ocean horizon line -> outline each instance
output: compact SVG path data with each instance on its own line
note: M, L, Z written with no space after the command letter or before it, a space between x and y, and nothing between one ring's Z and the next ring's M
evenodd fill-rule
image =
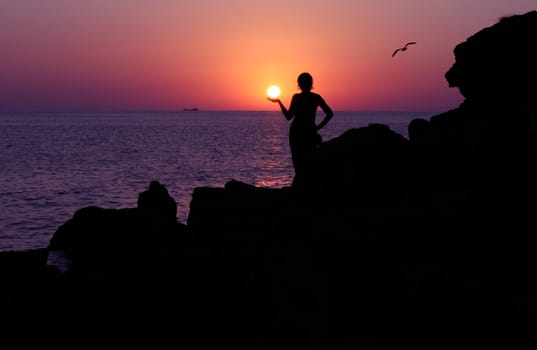
M280 112L279 109L203 109L199 108L195 110L186 108L182 109L121 109L77 110L3 110L5 111L0 110L0 114L52 114L56 113L61 114L88 114L111 113L182 113L211 112L237 112L246 113L251 112L256 113L263 112ZM422 113L441 113L450 110L410 109L334 109L334 113L350 113L354 112L365 113L386 113L395 112L399 113L403 112Z

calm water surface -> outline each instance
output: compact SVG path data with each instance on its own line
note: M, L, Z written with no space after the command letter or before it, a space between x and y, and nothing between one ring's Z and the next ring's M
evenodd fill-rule
M109 113L0 113L0 250L45 248L56 229L72 217L75 211L83 207L93 205L108 208L135 208L138 194L146 189L152 180L157 180L166 186L178 204L178 220L186 223L192 191L195 187L208 186L222 187L231 178L255 185L275 188L290 185L293 173L288 144L288 123L278 111L262 112L204 111L190 112ZM334 118L321 132L325 141L337 136L350 128L365 126L370 123L383 123L406 137L408 122L418 117L429 119L435 112L336 112Z

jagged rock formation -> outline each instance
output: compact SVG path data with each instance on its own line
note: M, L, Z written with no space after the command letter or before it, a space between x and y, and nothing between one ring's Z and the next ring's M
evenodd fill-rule
M73 260L74 267L107 267L113 265L131 265L142 260L151 261L155 259L167 249L171 249L177 242L178 237L185 231L184 225L177 222L177 206L175 201L168 193L167 189L157 181L153 181L147 190L139 194L137 208L115 209L109 209L90 206L77 211L74 216L58 229L53 236L47 248L51 251L62 251Z
M305 307L323 309L312 318L319 328L312 328L337 342L364 346L427 345L434 348L450 348L449 342L513 346L529 341L522 334L532 322L526 316L536 311L531 301L533 286L527 277L537 265L533 215L535 208L537 168L537 109L536 90L537 11L510 17L477 33L455 49L456 62L446 75L450 86L459 87L466 99L460 107L426 120L416 119L409 126L409 141L383 127L374 125L354 130L324 144L317 151L308 174L284 192L269 192L254 187L233 185L223 189L196 189L192 200L190 230L206 237L217 237L219 244L236 247L221 252L224 261L237 260L237 247L246 242L268 257L266 239L274 246L285 247L276 251L284 267L278 269L268 262L263 263L269 271L278 271L285 282L302 273L301 281L287 292L292 296L296 289L312 294L317 303ZM508 335L479 333L483 330L508 329ZM239 240L230 238L221 227L232 232L242 232ZM395 338L392 344L371 328ZM359 336L346 327L368 330ZM353 340L343 340L346 334L355 334ZM324 318L332 320L331 324L322 323Z
M435 196L462 204L479 202L483 205L514 205L531 204L537 193L535 180L537 173L537 11L505 18L498 23L473 35L454 49L456 62L445 75L450 87L457 87L465 99L459 108L431 117L430 121L416 120L409 125L409 135L412 146L411 177L422 180L413 183L412 191L428 194L430 200Z
M371 124L366 127L349 130L340 136L324 143L316 150L312 164L307 170L302 179L295 180L294 186L305 192L318 197L317 204L329 201L331 205L356 205L362 203L384 203L402 200L405 189L407 166L408 140L385 125L379 124Z

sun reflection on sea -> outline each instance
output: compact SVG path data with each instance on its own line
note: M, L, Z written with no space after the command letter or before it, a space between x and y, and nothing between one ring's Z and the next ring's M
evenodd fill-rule
M258 187L279 188L289 186L292 180L289 176L285 175L277 175L275 176L269 176L262 179L257 180L254 185Z

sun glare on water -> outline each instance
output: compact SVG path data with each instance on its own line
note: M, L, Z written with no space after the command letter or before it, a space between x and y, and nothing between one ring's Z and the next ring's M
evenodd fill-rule
M267 94L269 98L273 98L274 99L279 97L280 95L280 89L278 86L272 85L267 90Z

